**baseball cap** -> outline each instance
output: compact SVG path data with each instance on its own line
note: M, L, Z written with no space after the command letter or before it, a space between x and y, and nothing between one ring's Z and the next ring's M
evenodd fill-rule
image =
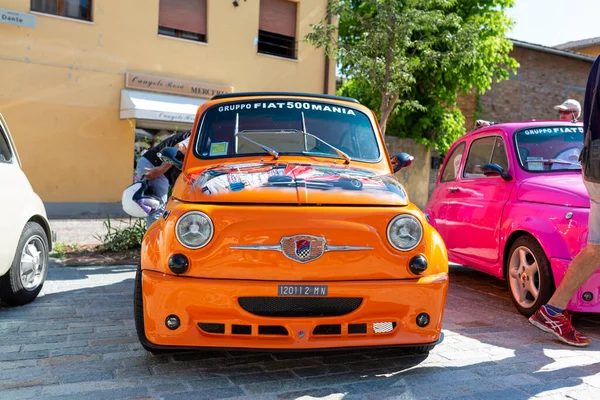
M581 111L581 107L580 103L576 100L572 99L568 99L565 101L560 105L555 106L554 109L561 110L575 111L577 113L577 117L580 115Z

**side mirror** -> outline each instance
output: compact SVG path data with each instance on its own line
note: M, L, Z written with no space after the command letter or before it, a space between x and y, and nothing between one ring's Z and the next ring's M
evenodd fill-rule
M506 181L508 181L512 180L512 176L509 174L504 172L503 168L497 164L487 164L482 167L482 171L485 176L500 176Z
M392 164L394 173L398 172L399 170L403 168L411 165L413 160L414 160L414 157L406 153L403 152L395 154L390 160Z
M168 147L159 152L157 155L161 161L172 165L181 170L184 158L184 154L176 148L172 147Z

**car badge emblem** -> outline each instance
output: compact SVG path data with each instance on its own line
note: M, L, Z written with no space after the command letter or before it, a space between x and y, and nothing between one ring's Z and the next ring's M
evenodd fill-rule
M308 235L295 235L297 236L285 237L282 238L281 242L283 253L286 257L295 261L303 263L313 261L321 257L325 251L326 242L325 238Z
M295 244L296 250L295 252L299 259L303 260L310 256L311 250L311 243L309 240L303 239L298 239L300 240L296 240Z

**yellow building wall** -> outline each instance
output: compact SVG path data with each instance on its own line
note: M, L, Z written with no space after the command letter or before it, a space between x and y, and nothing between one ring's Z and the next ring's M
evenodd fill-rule
M301 41L311 29L309 24L319 22L325 14L326 0L300 0L298 10L298 61L258 54L253 40L258 36L259 0L244 1L236 8L227 0L208 0L207 44L158 36L158 0L93 0L93 22L84 22L36 13L38 26L31 28L0 24L0 111L5 116L19 152L26 173L36 191L45 202L119 202L123 189L132 181L134 131L135 121L119 120L120 90L124 87L126 71L233 86L235 91L296 91L323 93L325 59L323 51ZM29 13L30 0L2 0L1 8ZM335 64L332 60L330 67L329 93L335 92Z
M15 142L25 171L34 189L45 202L111 202L118 201L123 190L132 180L134 131L135 125L126 120L119 120L120 89L123 79L120 75L84 71L38 64L3 60L0 64L0 111L5 118Z
M590 56L597 57L600 55L600 46L589 46L591 47L580 48L572 50L573 51L579 53L585 54Z

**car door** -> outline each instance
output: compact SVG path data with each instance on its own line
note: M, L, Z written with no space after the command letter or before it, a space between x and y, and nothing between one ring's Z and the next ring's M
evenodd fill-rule
M15 248L21 233L23 226L19 226L23 199L27 199L25 191L30 187L29 183L21 169L20 163L4 120L0 114L0 209L2 213L0 220L0 275L5 271L12 262L15 254Z
M457 184L464 155L466 146L465 140L456 144L450 151L448 156L445 161L436 186L432 193L426 210L431 222L445 241L447 241L447 237L448 225L447 221L448 195L452 193Z
M471 259L482 262L479 266L496 263L500 257L499 241L500 237L500 226L503 209L510 196L511 191L514 185L514 180L506 181L500 176L485 176L481 170L484 165L490 163L499 164L508 174L512 172L508 160L506 143L500 132L491 134L487 132L485 136L480 136L474 139L470 144L461 174L455 185L448 188L448 203L446 213L446 243L449 250L465 260Z

